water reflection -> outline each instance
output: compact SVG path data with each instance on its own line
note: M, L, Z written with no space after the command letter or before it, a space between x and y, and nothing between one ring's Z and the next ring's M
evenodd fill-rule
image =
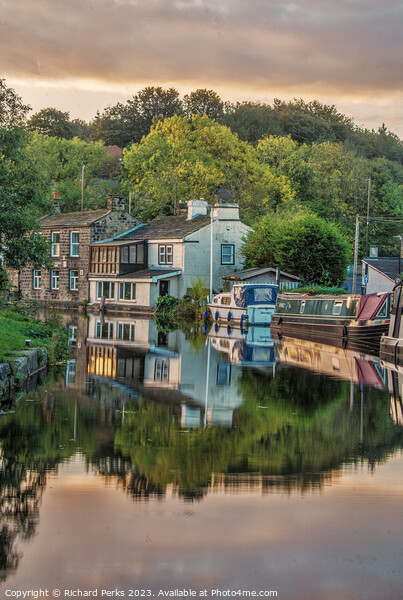
M318 344L289 339L273 342L267 328L252 328L244 333L213 328L207 337L196 332L159 332L153 319L91 315L87 318L71 313L63 317L71 332L71 355L65 375L18 403L16 412L4 415L0 422L2 457L0 477L0 566L3 578L17 568L19 557L16 542L32 535L36 528L42 494L50 473L57 473L58 466L79 455L89 471L137 501L174 497L193 502L215 493L251 492L266 496L276 492L288 495L319 491L339 480L342 465L367 465L371 471L402 447L401 372L389 370L375 357Z

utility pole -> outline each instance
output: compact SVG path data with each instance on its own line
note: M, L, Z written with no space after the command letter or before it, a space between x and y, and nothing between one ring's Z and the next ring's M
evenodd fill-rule
M371 179L367 179L368 185L368 189L367 210L367 215L366 236L366 257L368 257L369 239L369 224L370 204L371 184Z
M84 165L82 165L82 176L81 181L82 185L81 188L81 212L83 212L84 208L84 172L86 168L86 166Z
M357 273L358 255L358 251L359 229L359 221L360 217L358 214L356 217L355 244L354 255L354 259L353 276L352 293L355 294L356 292Z

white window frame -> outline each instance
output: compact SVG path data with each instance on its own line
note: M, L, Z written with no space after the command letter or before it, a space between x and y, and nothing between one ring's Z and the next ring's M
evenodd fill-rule
M118 291L118 300L121 301L131 301L136 300L136 285L135 283L127 282L119 282ZM130 285L130 298L125 298L124 295L124 290L126 285Z
M95 338L98 339L106 339L110 340L114 338L113 337L114 327L113 328L114 323L112 321L108 321L103 323L100 322L102 321L96 321L95 324ZM103 328L107 328L107 336L103 336L102 333Z
M69 271L69 289L72 291L78 291L79 273L78 269L74 269ZM73 277L72 273L77 273ZM73 283L74 285L71 284Z
M70 234L70 256L73 257L78 257L79 255L79 231L71 231ZM73 243L73 235L76 234L77 236L77 241Z
M51 256L54 257L59 257L60 255L60 232L56 231L52 232L51 233ZM57 238L55 237L58 236ZM57 239L58 241L55 240Z
M33 269L33 288L34 290L38 290L41 289L41 270L39 270L35 269L34 271Z
M117 339L123 341L134 341L135 339L135 324L133 323L126 323L118 322L117 327ZM129 328L129 337L126 339L124 336L124 332L125 328Z
M235 244L221 244L221 264L224 265L234 265L235 263ZM226 254L224 250L230 249L230 255Z
M99 299L103 297L104 297L109 300L110 299L115 299L115 282L107 281L97 281L96 284L96 298ZM108 295L105 294L105 286L109 286ZM110 291L113 290L113 292Z
M169 381L169 359L161 359L159 358L155 360L154 377L154 381L165 381L165 382Z
M50 284L51 290L59 290L60 288L60 273L59 269L52 269L50 272Z
M163 265L172 265L173 263L173 245L171 244L165 244L163 245L159 245L158 248L158 264Z

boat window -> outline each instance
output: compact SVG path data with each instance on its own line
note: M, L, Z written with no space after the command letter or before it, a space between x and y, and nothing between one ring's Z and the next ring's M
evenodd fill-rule
M386 317L388 316L387 305L387 301L385 301L380 309L377 314L377 317L382 318Z
M231 303L231 298L229 297L225 297L225 296L221 298L221 303L224 305L230 305Z
M334 304L332 314L335 315L340 315L342 310L343 302L341 301L335 301Z
M218 298L214 298L213 302L217 304L218 302Z
M235 287L233 292L236 306L242 307L257 304L274 304L277 298L278 290L278 286L247 286L243 287L239 286Z
M300 307L300 313L304 313L306 301L302 301Z

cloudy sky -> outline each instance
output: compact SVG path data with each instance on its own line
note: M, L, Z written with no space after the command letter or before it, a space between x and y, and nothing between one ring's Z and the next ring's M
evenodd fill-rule
M71 118L92 119L97 111L119 101L125 101L148 84L177 88L182 95L198 88L215 89L224 100L255 100L272 103L274 96L288 101L295 97L335 104L338 110L352 117L357 125L375 129L383 123L403 138L403 52L402 46L403 4L400 0L182 0L0 0L0 74L35 111L51 106L70 112Z

